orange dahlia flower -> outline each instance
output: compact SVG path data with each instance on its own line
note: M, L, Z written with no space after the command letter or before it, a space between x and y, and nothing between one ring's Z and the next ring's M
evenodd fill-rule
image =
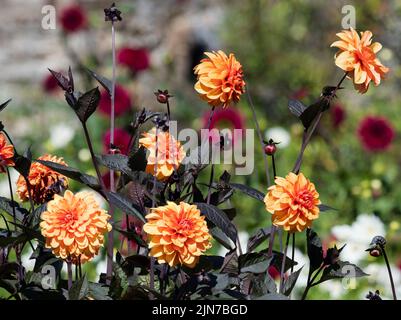
M313 220L318 219L320 211L318 205L320 204L319 195L315 188L314 184L312 183L301 173L297 175L293 173L289 173L286 178L276 177L275 184L268 189L268 192L264 199L266 210L272 213L272 223L276 226L282 226L284 230L291 232L303 231L306 228L310 228Z
M169 132L165 132L161 130L158 130L157 139L157 160L156 157L156 128L154 128L149 132L143 133L143 138L139 139L139 144L149 150L149 155L147 159L147 163L146 172L155 175L156 170L156 178L159 180L165 180L179 167L186 154L180 142L175 139ZM155 166L157 163L157 168L155 171Z
M151 211L146 217L148 221L144 226L143 229L148 235L150 255L156 258L159 263L168 263L171 267L180 264L193 268L197 263L200 257L205 251L211 247L209 231L204 216L201 216L199 209L195 206L182 202L178 205L173 202L167 202L167 205L151 209Z
M33 162L31 166L28 178L31 188L31 197L35 204L41 204L51 200L56 193L59 193L68 187L68 178L61 174L37 162ZM21 201L29 201L29 195L27 185L24 178L21 174L17 181L17 193ZM50 161L64 165L67 165L62 158L46 154L46 155L39 157L38 160Z
M369 31L361 32L361 38L355 30L351 28L350 30L344 30L336 35L341 39L331 44L331 47L336 47L340 49L335 56L335 61L336 65L345 71L348 72L354 83L355 88L361 93L365 93L368 89L370 82L373 81L376 86L380 84L381 79L389 72L389 68L385 67L379 60L376 55L381 50L382 46L380 43L376 42L372 43L372 33Z
M202 99L206 101L213 106L220 106L227 107L232 101L237 103L240 99L240 97L245 91L245 83L243 79L243 73L241 64L232 53L227 56L223 51L219 50L218 52L205 52L205 55L209 58L202 59L200 63L194 69L198 81L196 83L194 87Z
M3 133L0 133L0 173L2 173L6 172L6 167L15 165L13 160L14 154L14 149L12 145L7 143L7 141Z
M103 246L104 240L104 233L110 231L112 227L108 222L110 216L98 205L92 192L84 191L74 195L71 191L67 190L63 196L57 195L47 205L47 210L41 214L42 221L40 224L41 232L46 240L45 247L51 249L54 255L63 259L70 259L75 264L79 261L84 264L98 254L99 248Z

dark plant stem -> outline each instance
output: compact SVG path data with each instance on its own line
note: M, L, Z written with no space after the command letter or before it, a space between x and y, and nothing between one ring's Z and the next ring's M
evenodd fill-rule
M384 257L388 272L390 280L390 282L392 290L393 299L396 300L397 300L396 291L395 292L395 287L391 270L389 262L384 246L380 246L382 252Z
M310 288L315 285L314 282L317 277L323 269L324 269L325 265L321 265L319 269L316 272L312 278L312 273L310 269L308 276L307 285L301 298L301 300L305 300Z
M89 133L87 127L86 123L82 123L82 126L84 131L85 137L91 156L92 162L96 172L97 176L103 192L106 191L106 190L100 171L98 164L97 164L95 156L93 147ZM105 194L102 196L106 196Z
M280 291L278 292L282 293L284 288L284 284L285 266L286 258L288 246L289 245L290 233L288 232L287 234L285 247L284 250L283 255L281 268L280 275Z
M67 261L67 265L68 281L68 290L70 290L72 286L72 264L70 260Z
M277 227L273 225L272 225L269 239L268 256L269 257L271 257L273 249L275 237L275 235L277 231ZM275 161L274 153L271 157L272 159L273 176L273 181L277 175Z
M32 189L29 179L26 177L24 177L24 179L26 183L28 192L28 196L30 204L31 213L35 212L33 211L35 210L33 201L32 196Z
M307 131L304 132L302 142L301 148L297 158L296 162L292 171L296 174L298 174L302 163L304 152L311 139L311 138L319 123L322 117L324 111L320 111L313 121L311 127L309 127ZM336 87L333 91L331 97L327 98L329 99L333 99L337 91L340 87L342 83L345 79L348 73L349 72L345 72L345 73L338 83Z
M207 204L210 204L211 194L211 190L214 177L214 165L212 162L210 175L209 182L207 198Z
M170 107L169 100L168 98L166 103L167 107L168 120L170 123L171 118Z
M81 257L79 256L78 260L78 264L79 278L82 278L82 268Z
M292 234L292 253L291 257L292 261L294 261L295 251L295 234L296 236L295 232L293 233ZM292 265L291 268L291 274L293 273L294 265Z
M12 204L13 218L15 230L17 229L16 222L16 213L14 205L14 199L12 185L11 178L10 174L9 169L10 168L6 167L7 174L9 187L11 202L12 200Z
M113 20L111 24L112 36L112 81L111 104L110 127L110 149L114 144L114 138L115 116L115 95L116 73L115 50L115 30L114 23ZM106 274L107 284L110 284L112 276L112 267L114 252L113 254L114 246L114 232L112 228L108 234L107 257L108 255L107 264L107 269ZM115 181L114 170L110 170L110 191L115 193ZM114 208L112 205L109 206L110 222L112 225L114 221Z
M265 144L264 143L262 134L259 125L254 105L253 104L251 96L249 92L249 86L247 86L247 94L248 102L251 108L256 129L260 142L261 149L264 161L265 169L266 176L267 186L270 186L270 178L268 164L267 156L265 152L264 151Z

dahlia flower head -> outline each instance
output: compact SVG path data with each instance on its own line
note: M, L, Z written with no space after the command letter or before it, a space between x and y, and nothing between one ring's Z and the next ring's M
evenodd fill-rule
M383 65L377 57L377 53L382 49L382 45L378 42L372 43L372 34L370 31L360 32L361 36L352 28L349 30L343 30L342 32L335 34L341 39L331 44L331 47L336 47L340 49L335 56L335 63L338 67L347 72L349 77L353 80L355 89L362 93L366 93L372 80L376 87L389 71L389 69Z
M245 82L243 79L243 73L242 66L231 52L228 57L223 51L220 50L216 52L205 52L206 58L201 60L201 61L194 69L195 74L197 77L197 81L194 87L202 99L206 101L212 106L216 107L221 106L225 108L233 102L235 103L239 101L241 96L245 91Z
M110 231L112 228L108 221L111 217L99 205L96 201L93 193L86 191L79 192L74 195L71 191L67 190L63 196L55 195L53 200L47 204L47 209L42 213L40 226L42 235L46 238L45 247L51 249L55 256L65 260L70 261L75 264L88 262L98 253L104 242L104 234Z
M147 163L146 172L156 176L157 179L163 181L167 179L174 171L178 169L186 154L180 142L178 141L167 131L158 130L156 139L156 128L153 128L151 131L143 133L143 137L139 141L139 145L145 147L149 152ZM157 160L156 157L156 144L157 146Z
M6 136L2 133L0 133L0 173L5 173L6 171L6 167L12 166L16 165L15 164L13 160L14 154L14 149L13 145L7 143Z
M28 180L30 184L31 190L30 196L35 204L42 204L52 199L54 195L68 188L68 178L65 176L45 166L38 162L33 162L31 165ZM29 194L27 184L24 177L20 175L17 181L17 193L21 201L29 201ZM49 154L46 154L38 158L38 160L48 161L67 166L63 159Z
M172 202L167 202L167 205L151 209L151 212L146 216L147 222L143 227L144 232L146 232L148 236L150 255L158 260L159 263L166 263L172 267L179 265L183 265L192 268L196 265L200 257L205 251L211 247L211 236L208 229L205 217L201 215L200 210L194 205L183 202L179 204Z
M313 221L319 217L320 210L318 206L320 204L319 195L315 188L314 184L309 181L302 173L296 174L291 172L284 178L280 177L276 177L274 185L270 187L264 199L266 210L272 214L272 221L273 225L280 227L289 232L301 232L305 229L311 227Z

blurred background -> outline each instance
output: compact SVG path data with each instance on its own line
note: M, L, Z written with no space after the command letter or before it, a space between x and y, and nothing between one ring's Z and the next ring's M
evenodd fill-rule
M195 82L193 68L203 56L204 51L220 49L234 53L243 66L248 90L253 98L262 130L266 140L270 138L280 142L276 156L278 175L286 175L292 168L299 150L303 127L287 109L288 99L300 99L305 105L314 102L324 85L336 85L343 73L335 66L333 57L336 51L330 45L336 38L335 34L341 30L342 11L343 5L354 5L356 15L356 27L358 31L370 30L383 47L379 55L382 62L391 69L388 78L377 88L372 86L364 96L356 92L349 80L330 110L326 114L304 156L303 171L316 185L323 203L338 209L322 213L314 225L326 245L347 243L342 258L359 265L371 276L354 284L332 281L310 291L310 299L363 299L368 291L379 289L384 298L392 296L382 258L376 260L364 252L374 235L386 235L396 285L401 296L401 183L401 148L399 135L401 131L400 94L401 74L401 1L394 0L338 1L278 0L227 1L197 0L115 0L124 20L116 25L117 64L118 84L116 91L116 144L124 151L129 139L129 128L134 112L145 108L162 111L164 107L156 102L153 91L168 89L173 96L171 116L179 121L179 127L200 129L206 126L210 108L200 100L193 88ZM79 123L47 69L65 72L70 65L75 75L76 87L83 91L96 85L86 72L84 66L111 78L111 27L104 20L103 9L110 6L110 1L97 0L73 1L29 0L3 0L0 15L0 66L0 103L12 97L12 103L2 112L0 117L20 151L31 145L34 158L48 152L63 157L68 164L94 174ZM270 217L262 204L237 193L232 201L237 210L235 221L245 244L250 234L270 223ZM230 107L227 112L217 113L214 125L219 128L254 128L251 111L244 96L238 105ZM104 91L98 113L90 120L89 125L97 153L105 152L110 135L108 131L110 104ZM246 184L265 192L266 184L262 156L255 136L255 172L248 176L233 176L233 181ZM42 28L43 6L51 4L56 8L56 29L47 31ZM306 261L303 236L297 236L296 259L301 267ZM86 269L93 278L105 270L104 257L98 257L101 262L87 265ZM0 178L0 195L9 196L7 181L2 174ZM307 267L297 283L301 290L306 283ZM228 171L234 175L234 167L226 165L218 167L218 172ZM81 186L71 182L72 190L80 190ZM216 244L212 253L222 252ZM208 172L201 178L207 182Z

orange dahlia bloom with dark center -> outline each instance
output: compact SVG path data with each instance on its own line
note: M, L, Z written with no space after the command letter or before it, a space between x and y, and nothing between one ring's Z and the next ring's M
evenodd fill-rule
M37 162L33 162L31 166L28 178L31 188L31 196L35 204L42 204L52 199L55 194L59 193L68 188L68 178L65 176ZM21 174L17 181L17 194L22 201L29 201L29 195L27 185L24 178ZM39 157L38 160L49 161L64 165L67 165L62 158L46 154L46 155Z
M42 235L46 238L46 247L52 250L53 254L63 259L69 259L74 263L80 262L84 263L92 259L103 245L104 241L104 234L112 229L108 221L110 217L105 210L101 209L91 192L80 192L74 195L71 191L67 190L63 196L55 195L53 200L47 204L47 210L41 214L42 221L40 225Z
M186 154L180 142L175 139L169 132L165 132L161 130L158 130L157 139L156 143L156 128L154 128L149 132L143 133L143 138L139 139L139 144L147 149L149 153L147 160L146 172L156 176L157 180L166 180L174 171L178 169ZM156 156L156 144L157 146L157 159Z
M389 72L389 68L385 67L379 60L376 55L381 50L382 46L379 42L372 43L372 33L369 31L361 32L361 38L355 30L351 28L350 30L344 30L336 35L341 39L331 44L331 47L336 47L340 49L335 58L336 65L348 73L353 80L355 88L361 93L365 93L368 89L370 82L373 81L376 86L380 84L381 79Z
M205 55L209 58L202 59L200 64L197 65L194 69L198 81L196 83L194 87L202 99L206 101L213 106L220 106L227 107L232 102L237 102L240 100L240 96L245 92L245 83L243 79L243 73L242 66L232 53L227 56L223 51L219 50L218 52L205 52Z
M211 247L209 231L204 216L201 216L199 209L195 206L182 202L178 205L173 202L167 202L167 205L151 209L151 211L146 217L148 221L142 229L148 234L150 255L156 258L159 263L166 263L171 266L175 266L181 264L191 268L196 265L200 257L205 251Z
M13 160L14 154L14 149L12 145L7 143L7 141L3 133L0 133L0 173L2 173L6 172L6 167L15 165Z
M280 177L276 177L275 184L268 189L268 192L264 199L266 210L272 213L272 223L276 226L281 226L285 230L291 232L301 232L306 228L310 228L312 224L312 221L318 218L320 211L318 205L320 204L319 195L315 188L314 184L312 183L301 173L297 175L293 173L289 173L285 178Z

